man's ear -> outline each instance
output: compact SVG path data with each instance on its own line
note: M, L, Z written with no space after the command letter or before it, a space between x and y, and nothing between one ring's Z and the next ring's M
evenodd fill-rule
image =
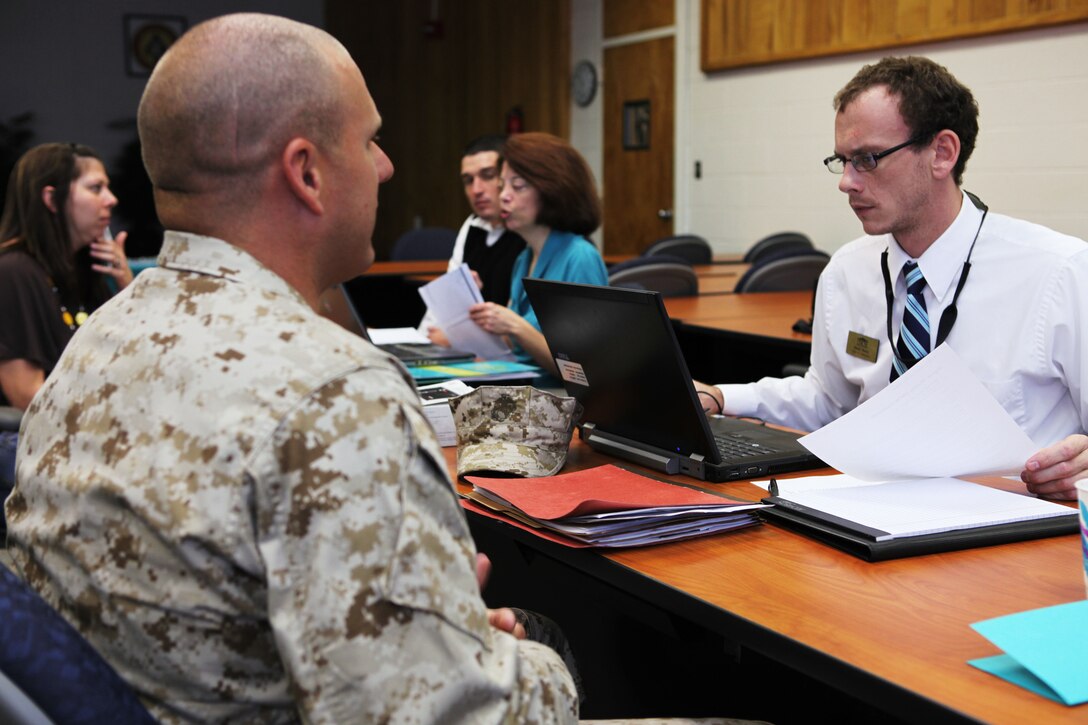
M314 214L319 215L325 213L321 197L323 179L317 164L317 150L313 143L304 138L296 137L287 143L282 154L281 165L288 187L298 200Z
M48 185L42 188L42 200L47 209L48 209L55 214L59 212L58 211L55 200L55 187L51 185Z
M961 148L960 141L956 133L945 128L937 134L932 145L935 153L933 170L935 175L939 178L946 178L952 174L957 163Z

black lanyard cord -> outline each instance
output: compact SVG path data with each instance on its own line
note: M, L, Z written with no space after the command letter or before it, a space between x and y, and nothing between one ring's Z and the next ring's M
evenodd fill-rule
M958 298L965 284L971 268L970 259L988 212L988 207L982 200L972 193L965 191L965 193L975 206L983 212L981 219L969 249L952 301L942 314L938 326L937 333L936 346L940 346L947 338L956 321L958 315L957 306ZM887 314L887 334L893 355L897 355L895 344L892 332L892 324L894 296L890 273L887 262L889 250L885 249L881 256L881 263L885 286Z

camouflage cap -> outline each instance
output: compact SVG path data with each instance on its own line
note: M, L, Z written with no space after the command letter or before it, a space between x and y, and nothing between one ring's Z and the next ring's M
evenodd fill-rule
M450 400L458 442L458 475L485 471L533 477L553 475L561 469L565 461L579 405L574 398L558 396L529 386L481 386L471 393Z

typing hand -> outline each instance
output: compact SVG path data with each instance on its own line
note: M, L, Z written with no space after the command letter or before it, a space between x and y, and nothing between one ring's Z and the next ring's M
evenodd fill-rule
M523 625L519 623L512 609L508 608L489 609L487 611L490 626L513 635L519 639L525 639L526 633ZM477 553L476 564L476 576L481 593L485 587L491 571L491 563L488 557L482 553Z
M1077 480L1088 477L1088 436L1076 433L1053 445L1043 449L1028 459L1020 477L1031 493L1047 498L1073 500L1077 495L1074 485Z
M724 401L722 391L716 387L697 381L693 380L694 385L698 394L699 400L706 414L711 415L723 414L724 406Z

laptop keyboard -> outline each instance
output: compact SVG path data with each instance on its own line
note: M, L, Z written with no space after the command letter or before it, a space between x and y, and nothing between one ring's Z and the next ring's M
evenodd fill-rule
M742 458L757 456L780 452L780 449L753 441L743 436L720 434L715 436L715 442L723 460L734 460Z

